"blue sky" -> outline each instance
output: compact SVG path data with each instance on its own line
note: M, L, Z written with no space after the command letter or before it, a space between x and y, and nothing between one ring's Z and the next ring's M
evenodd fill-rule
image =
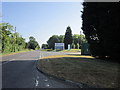
M82 4L81 2L3 2L2 5L2 10L3 22L7 22L14 26L16 26L17 32L19 32L22 37L24 37L28 42L28 38L31 36L35 37L37 41L38 41L40 45L44 43L48 40L50 36L55 35L64 35L66 30L67 26L70 26L73 34L80 34L80 32L82 24L81 16Z

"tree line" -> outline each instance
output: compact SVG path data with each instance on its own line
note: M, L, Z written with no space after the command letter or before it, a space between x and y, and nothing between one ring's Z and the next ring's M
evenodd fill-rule
M118 37L119 37L119 33L118 33L120 29L119 20L120 15L119 10L120 3L118 2L105 2L107 3L99 2L84 2L83 4L83 8L82 15L83 23L82 28L87 40L90 45L90 50L92 55L96 57L97 56L101 58L112 57L114 58L119 56L120 45L120 41Z
M72 35L72 31L69 25L66 30L65 35L53 35L48 39L47 44L42 44L42 48L47 49L54 49L55 47L55 43L64 43L65 45L65 49L68 49L68 44L69 44L72 46L70 47L76 49L81 48L81 44L87 42L87 40L86 40L84 35L82 35L76 34Z
M24 41L26 40L17 32L16 31L16 27L14 28L11 24L7 23L0 23L0 35L1 33L0 38L0 52L2 53L13 52L20 51L26 49L34 49L39 48L39 44L38 44L36 40L35 42L35 37L33 41L30 40L28 43ZM34 43L31 43L32 42Z

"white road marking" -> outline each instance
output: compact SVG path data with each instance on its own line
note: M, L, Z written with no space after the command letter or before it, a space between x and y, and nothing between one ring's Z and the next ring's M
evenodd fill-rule
M42 57L42 53L40 53L39 59L43 58Z
M41 55L40 54L39 59L41 59Z
M47 84L45 85L48 87L51 85Z
M48 80L47 79L43 80L47 82Z
M37 79L35 82L35 86L38 86L39 83Z

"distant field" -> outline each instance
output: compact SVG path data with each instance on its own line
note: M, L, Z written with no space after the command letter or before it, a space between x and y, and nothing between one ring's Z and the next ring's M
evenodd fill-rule
M71 80L77 82L81 82L90 85L105 88L120 88L118 79L120 74L118 71L119 71L119 68L120 64L108 61L101 60L93 58L90 56L85 56L75 57L79 55L72 55L68 56L52 56L55 58L49 57L44 58L46 59L41 59L38 64L39 68L43 71L52 75L63 78L69 80Z

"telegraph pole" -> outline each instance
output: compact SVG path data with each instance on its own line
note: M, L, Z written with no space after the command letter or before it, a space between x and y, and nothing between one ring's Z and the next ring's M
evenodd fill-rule
M16 32L16 26L15 28L15 34Z
M16 26L15 29L15 42L14 53L16 50Z

